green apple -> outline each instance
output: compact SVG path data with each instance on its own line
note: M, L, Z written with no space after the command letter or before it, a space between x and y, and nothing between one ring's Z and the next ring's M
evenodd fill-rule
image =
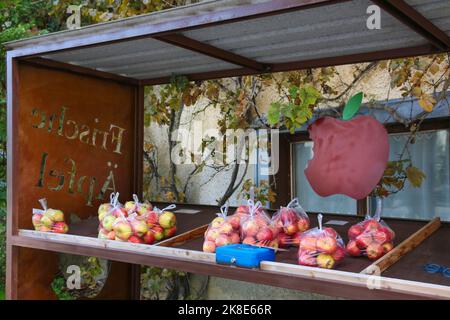
M47 209L44 215L46 215L52 220L55 222L64 222L64 214L61 210L51 209Z

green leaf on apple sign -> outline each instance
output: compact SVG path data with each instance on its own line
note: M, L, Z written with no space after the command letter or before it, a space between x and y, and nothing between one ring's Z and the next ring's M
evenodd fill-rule
M363 92L359 92L350 98L344 108L343 113L343 120L350 120L358 111L362 102L363 96Z

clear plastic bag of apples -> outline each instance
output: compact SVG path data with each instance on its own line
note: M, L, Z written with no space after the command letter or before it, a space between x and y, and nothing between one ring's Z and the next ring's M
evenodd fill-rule
M42 209L32 209L32 222L35 230L43 232L63 233L67 233L69 229L68 225L65 221L64 213L60 210L48 208L47 201L45 198L38 200L42 207Z
M321 226L323 217L320 213L318 216L318 227L311 229L303 233L300 238L298 256L298 262L300 265L330 269L334 268L346 257L345 249L345 245L339 234L332 228Z
M263 209L260 201L255 203L251 198L247 205L249 210L248 214L240 216L240 230L242 243L245 244L273 248L278 249L278 235L279 231L273 220L269 216Z
M173 236L176 232L176 218L173 212L168 211L175 208L175 205L171 205L161 210L153 206L148 202L141 203L136 195L133 195L133 201L126 202L124 206L118 201L119 193L112 193L110 199L110 203L101 204L98 210L99 222L99 232L98 237L104 239L115 240L127 242L146 244L151 244Z
M377 206L376 211L372 218L368 213L363 221L351 226L348 231L349 242L347 243L346 250L350 256L365 256L371 260L376 260L383 256L394 248L394 242L395 234L393 230L381 219L382 203L380 198L377 198Z
M235 244L240 243L240 232L239 234L240 226L240 221L238 217L233 215L231 216L227 216L228 210L228 204L224 204L220 209L220 212L216 214L217 216L209 225L204 235L203 250L204 252L215 253L217 247L218 247L230 244Z
M301 206L297 198L293 198L286 207L281 207L275 214L272 218L275 224L278 229L278 244L280 248L285 248L291 246L298 246L302 233L306 231L310 228L310 221L308 216L304 209Z

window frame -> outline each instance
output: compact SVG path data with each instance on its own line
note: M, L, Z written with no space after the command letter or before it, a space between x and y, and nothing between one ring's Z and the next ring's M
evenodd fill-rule
M300 131L293 134L286 132L280 133L279 138L279 170L277 174L271 177L271 182L274 183L274 189L277 194L277 200L270 205L274 209L286 204L291 200L295 190L294 168L293 164L294 158L294 145L298 143L306 142L311 140L307 131ZM450 130L450 117L438 117L423 120L420 125L419 132L425 131L444 130ZM406 133L410 131L410 127L413 123L408 126L397 122L395 123L388 123L384 125L389 134ZM356 216L364 216L369 208L370 196L360 200L356 200ZM338 214L334 212L324 212L328 214ZM285 153L289 156L284 157Z

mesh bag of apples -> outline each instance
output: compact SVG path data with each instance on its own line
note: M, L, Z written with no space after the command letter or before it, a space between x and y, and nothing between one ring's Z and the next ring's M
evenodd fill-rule
M248 214L241 215L240 220L240 229L242 243L245 244L258 246L269 247L277 249L278 247L278 235L279 231L274 222L262 208L261 204L259 201L255 203L251 198L248 202Z
M347 253L351 256L365 256L371 260L376 260L383 256L394 248L393 242L395 237L394 231L381 219L381 200L377 198L377 209L373 217L367 215L363 221L354 225L349 228L348 233L349 242L346 247Z
M169 211L177 206L171 205L161 210L153 206L147 202L141 203L135 194L132 201L126 202L124 206L118 201L119 193L112 193L110 203L101 204L98 210L99 222L99 232L98 237L102 239L116 240L120 241L145 244L150 244L173 236L176 232L176 219L175 214Z
M228 210L228 204L224 204L220 209L221 212L216 214L217 216L209 225L205 233L204 238L203 247L203 251L206 252L214 253L218 247L230 244L235 244L240 243L240 218L234 215L230 216L227 216Z
M345 245L342 239L336 231L332 228L326 227L322 227L322 215L318 214L318 221L319 227L314 228L307 231L302 234L299 242L298 263L301 265L331 269L340 263L345 257Z
M54 209L48 208L47 204L47 200L44 198L39 200L40 203L43 209L32 209L32 222L35 230L44 232L63 233L67 233L69 229L65 221L64 214L61 210Z
M273 217L273 221L278 229L278 244L280 248L285 248L291 246L298 246L302 233L310 228L310 221L307 214L301 206L298 200L298 198L294 198L286 207L280 207L280 208Z

